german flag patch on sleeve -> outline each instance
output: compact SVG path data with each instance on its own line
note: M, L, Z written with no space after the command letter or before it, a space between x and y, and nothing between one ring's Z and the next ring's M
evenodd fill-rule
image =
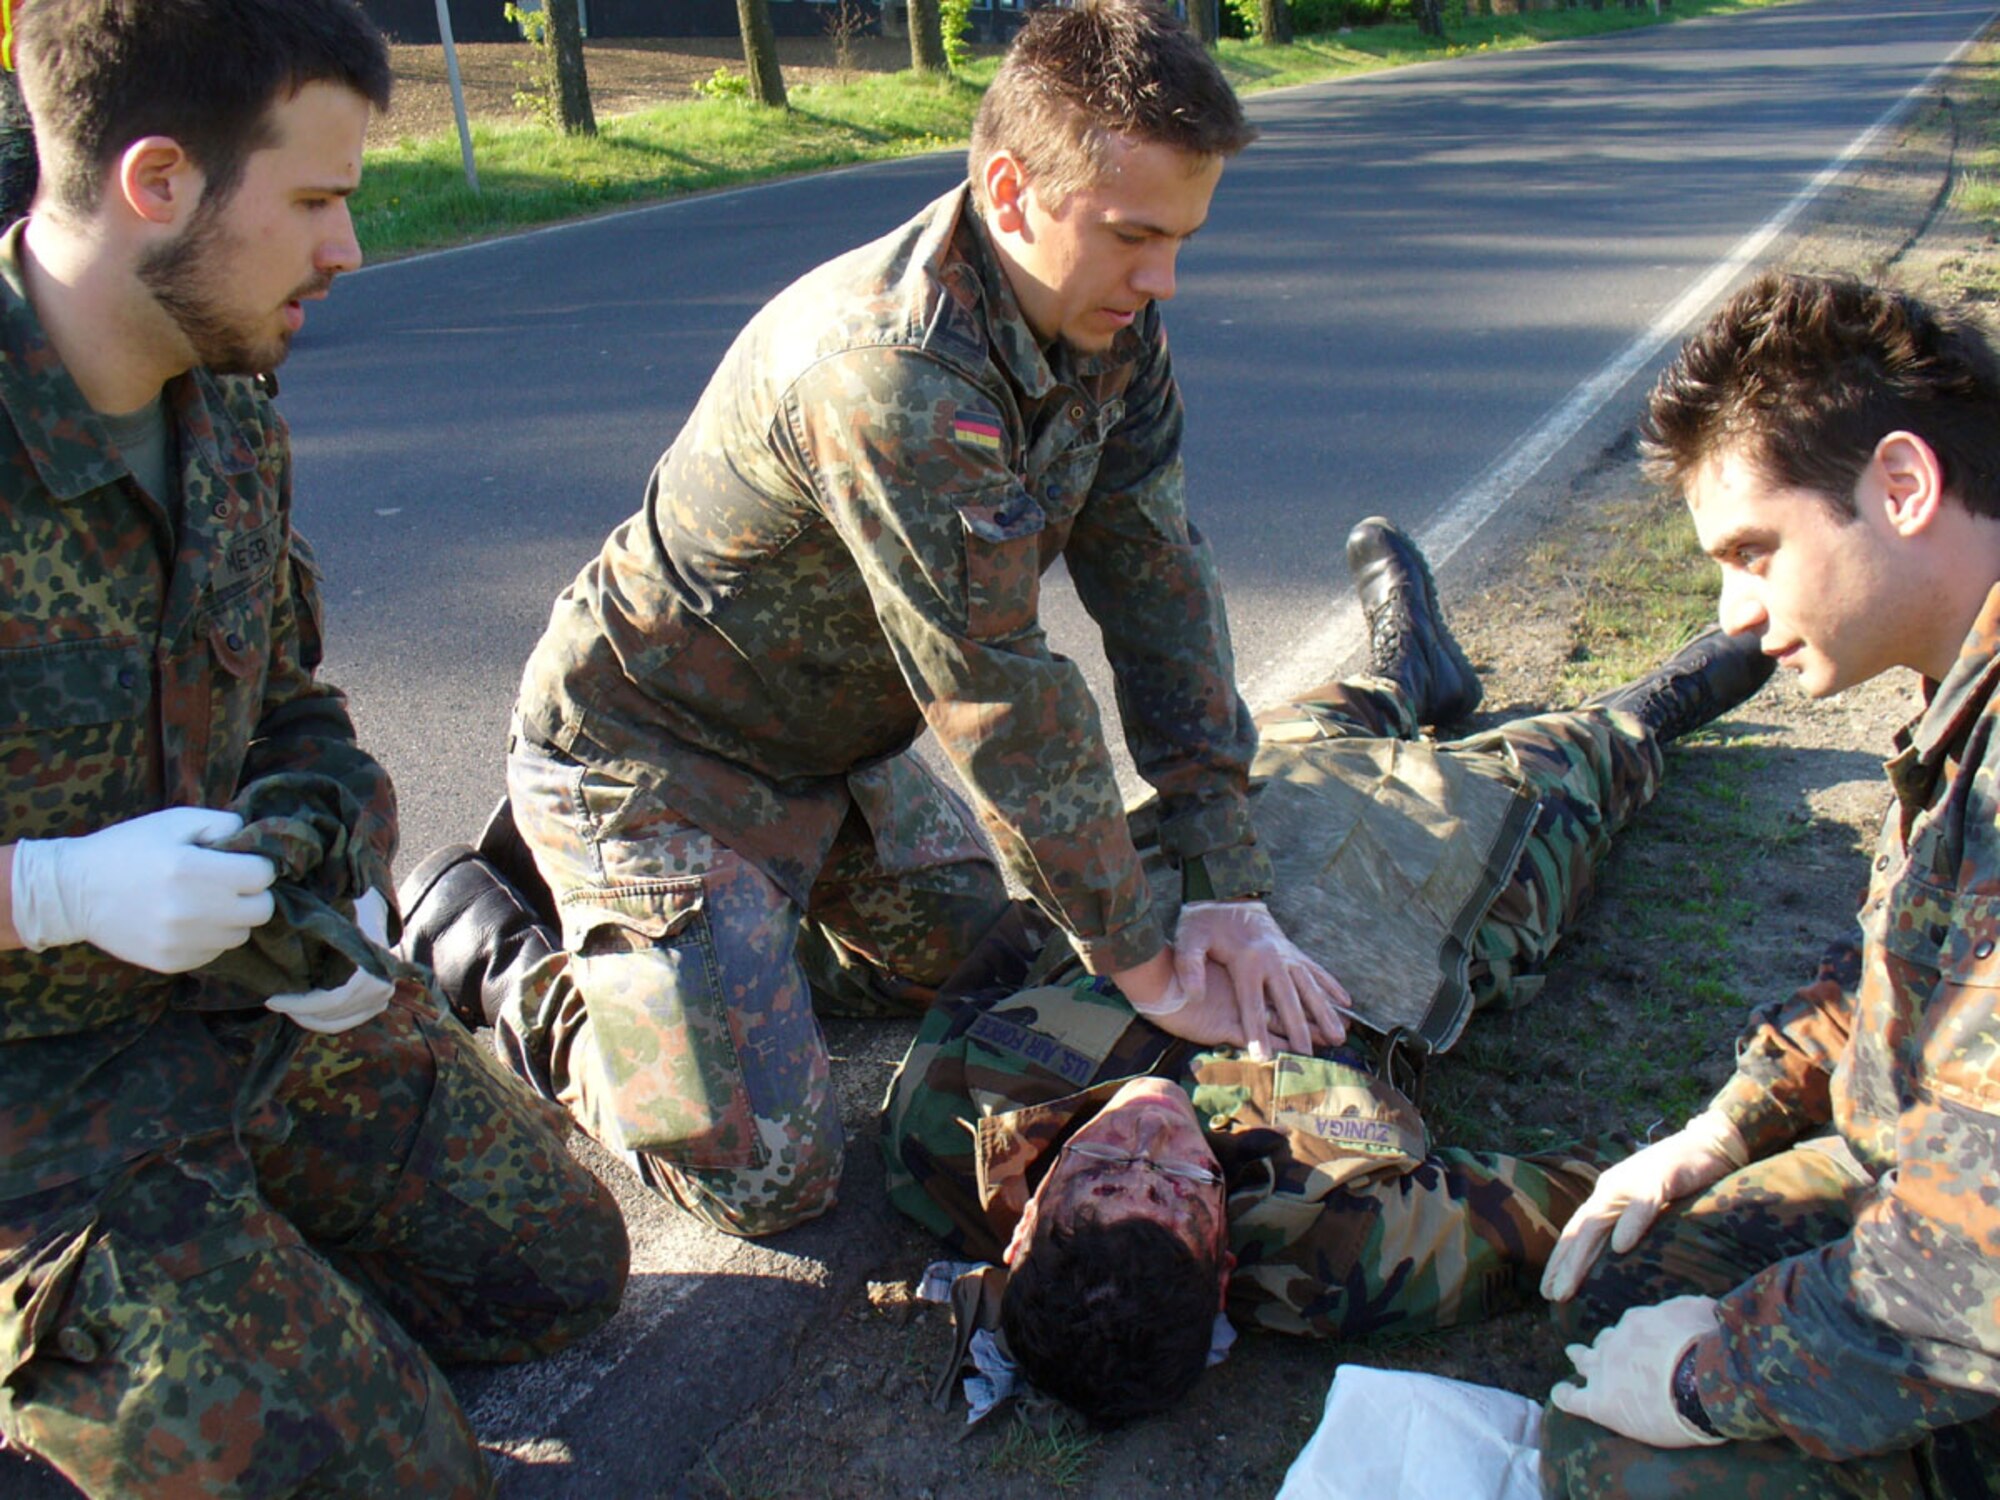
M999 451L1002 446L1002 427L998 415L978 410L961 408L954 413L951 425L953 438L963 444L989 451Z

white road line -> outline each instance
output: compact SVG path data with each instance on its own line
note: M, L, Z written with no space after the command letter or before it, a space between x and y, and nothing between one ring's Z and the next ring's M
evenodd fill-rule
M1415 538L1434 568L1441 568L1616 395L1672 341L1678 340L1767 249L1808 206L1887 130L1894 126L2000 15L1997 9L1936 67L1838 155L1776 213L1697 280L1620 353L1578 387L1535 427L1514 442L1496 461L1415 534ZM1285 702L1325 680L1331 663L1348 661L1366 638L1359 605L1348 599L1299 646L1246 681L1242 693L1254 709Z

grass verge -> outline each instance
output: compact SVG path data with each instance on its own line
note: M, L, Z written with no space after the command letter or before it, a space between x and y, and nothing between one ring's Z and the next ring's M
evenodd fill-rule
M1952 97L1952 108L1957 138L1952 206L1975 222L1986 226L1990 234L2000 234L2000 41L1980 41L1965 59L1964 66L1974 81L1971 88ZM1985 302L2000 300L2000 262L1990 255L1968 256L1950 267L1949 282L1961 294Z
M689 100L606 120L596 137L565 137L537 125L475 122L471 131L481 191L466 188L455 134L409 138L367 152L364 182L351 203L361 244L371 259L408 253L619 207L824 168L922 153L962 144L996 60L977 60L959 78L933 79L906 72L792 90L789 111L766 110L735 98ZM1305 37L1284 48L1227 40L1218 49L1223 68L1240 91L1248 92L1473 52L1512 48L1677 19L1761 8L1784 0L1679 0L1657 19L1649 8L1557 11L1462 20L1444 43L1421 37L1411 24L1388 24L1341 34Z

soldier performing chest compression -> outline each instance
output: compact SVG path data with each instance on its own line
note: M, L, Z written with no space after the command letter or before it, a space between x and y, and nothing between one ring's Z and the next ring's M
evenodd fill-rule
M524 676L508 771L512 813L560 915L561 951L528 944L495 963L510 903L467 850L445 851L409 883L413 953L474 955L453 986L466 1020L491 1020L513 1066L663 1191L728 1232L765 1233L825 1210L838 1187L842 1139L813 1006L916 1011L1009 905L1002 868L1128 1000L1184 1034L1218 1042L1338 1036L1339 985L1286 939L1257 900L1271 885L1247 818L1247 771L1256 737L1240 700L1213 562L1182 501L1181 404L1160 319L1181 245L1203 224L1224 163L1252 134L1213 60L1168 14L1142 0L1097 0L1031 18L985 97L970 150L970 180L885 237L821 267L775 299L741 334L652 478L644 503L561 597ZM1061 558L1102 634L1136 764L1162 796L1161 840L1194 895L1169 944L1134 852L1095 705L1076 665L1050 650L1039 617L1039 577ZM970 793L969 809L909 752L928 729Z

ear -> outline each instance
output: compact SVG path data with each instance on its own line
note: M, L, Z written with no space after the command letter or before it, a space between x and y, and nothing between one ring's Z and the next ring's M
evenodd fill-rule
M1028 189L1025 169L1012 151L1000 150L988 158L982 173L986 199L990 206L994 227L1003 233L1018 234L1026 229L1025 195Z
M1877 444L1871 461L1874 477L1882 488L1881 502L1891 525L1901 536L1917 536L1933 524L1945 500L1942 464L1929 444L1915 433L1898 430L1887 435Z
M202 195L205 179L183 147L169 136L148 136L132 142L121 155L115 169L114 193L133 215L151 225L170 226L191 216Z
M1003 1253L1002 1263L1011 1270L1032 1242L1039 1215L1039 1193L1029 1199Z
M1220 1262L1218 1310L1226 1309L1228 1290L1231 1275L1237 1262L1232 1251L1224 1250Z

